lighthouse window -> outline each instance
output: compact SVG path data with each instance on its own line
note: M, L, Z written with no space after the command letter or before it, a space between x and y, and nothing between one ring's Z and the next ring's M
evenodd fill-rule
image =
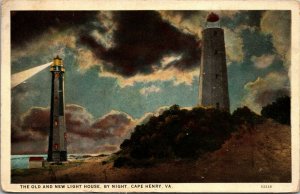
M214 36L218 35L217 34L217 31L214 31Z
M216 56L218 54L218 50L215 50L214 53Z
M218 78L219 74L214 75L216 76L216 80Z

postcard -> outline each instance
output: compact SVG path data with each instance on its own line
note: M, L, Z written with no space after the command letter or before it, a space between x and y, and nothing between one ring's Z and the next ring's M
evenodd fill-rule
M21 0L7 0L2 2L1 31L1 185L2 191L13 192L264 192L299 192L299 117L300 113L299 78L300 35L299 4L295 1L218 1L173 0L167 1L143 0L119 0L107 1L85 0L43 1Z

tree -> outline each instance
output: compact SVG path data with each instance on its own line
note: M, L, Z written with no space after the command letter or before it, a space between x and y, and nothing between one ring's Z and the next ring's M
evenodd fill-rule
M290 115L291 107L290 102L291 104L290 98L289 96L285 96L283 97L277 98L275 102L271 102L273 103L267 105L262 108L261 115L267 118L271 118L280 123L290 125Z

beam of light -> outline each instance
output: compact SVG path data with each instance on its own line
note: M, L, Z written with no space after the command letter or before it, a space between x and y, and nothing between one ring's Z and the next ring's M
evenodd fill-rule
M52 62L47 63L30 69L20 72L16 73L11 76L11 88L13 88L20 84L26 80L30 78L44 69L52 64Z

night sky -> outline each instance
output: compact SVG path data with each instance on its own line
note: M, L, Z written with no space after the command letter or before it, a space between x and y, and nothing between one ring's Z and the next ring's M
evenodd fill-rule
M95 153L116 151L123 139L129 137L132 130L137 123L145 122L151 114L158 114L168 106L175 104L185 107L197 106L197 101L201 54L201 32L205 25L205 19L209 12L205 11L49 11L18 11L11 13L11 68L12 74L50 62L57 54L63 59L66 70L65 77L65 95L69 153ZM261 107L273 101L278 97L290 93L289 75L290 59L291 16L289 11L215 11L221 17L221 26L225 32L225 38L228 72L230 104L231 111L242 106L246 106L260 114ZM47 135L49 128L49 116L51 77L49 67L12 89L12 154L37 153L46 153L47 145Z

